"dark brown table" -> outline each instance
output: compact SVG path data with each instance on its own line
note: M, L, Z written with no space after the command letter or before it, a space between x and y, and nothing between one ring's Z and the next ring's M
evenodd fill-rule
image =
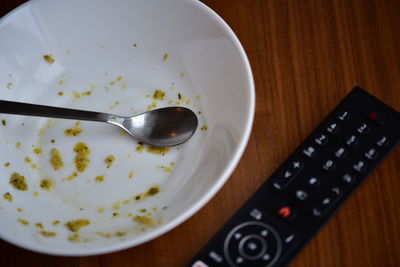
M396 0L240 0L220 1L205 0L203 1L223 17L239 37L250 59L256 83L257 105L253 132L246 151L235 172L223 188L203 209L177 228L162 236L141 246L108 255L76 258L47 256L27 251L0 241L0 266L77 266L86 267L115 266L166 266L177 267L184 266L273 172L342 98L356 85L360 85L396 109L400 111L400 1ZM338 213L292 263L293 266L400 266L400 149L397 148ZM0 15L4 15L25 0L3 0L0 6Z

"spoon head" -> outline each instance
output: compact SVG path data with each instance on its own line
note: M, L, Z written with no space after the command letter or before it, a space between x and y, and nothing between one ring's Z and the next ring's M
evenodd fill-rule
M126 119L123 125L125 129L138 139L152 146L163 147L173 146L181 144L187 141L194 133L198 125L198 119L195 113L190 109L182 107L167 107L154 110L132 117Z

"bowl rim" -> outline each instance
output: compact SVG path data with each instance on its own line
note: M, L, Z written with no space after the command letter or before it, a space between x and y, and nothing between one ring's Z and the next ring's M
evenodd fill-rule
M49 247L40 247L15 239L13 239L0 235L0 239L24 249L44 254L56 256L93 256L115 252L135 247L152 240L170 231L183 223L196 213L208 203L224 185L235 169L239 162L245 150L249 140L253 125L255 110L255 87L254 80L250 63L245 51L238 38L228 24L213 10L199 0L186 0L191 2L196 6L211 15L212 19L224 29L237 50L244 66L247 79L248 108L246 111L246 125L243 132L243 136L233 154L232 159L227 166L223 169L222 173L215 184L193 205L177 217L169 222L134 239L123 241L100 248L93 248L87 247L79 251L66 251L65 248ZM29 0L15 8L0 18L0 25L4 22L11 16L30 5L35 1Z

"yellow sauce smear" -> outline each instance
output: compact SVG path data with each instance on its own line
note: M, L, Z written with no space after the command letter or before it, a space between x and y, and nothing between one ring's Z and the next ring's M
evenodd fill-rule
M20 218L16 220L18 221L18 222L25 226L28 226L29 224L29 222L23 219Z
M73 172L70 176L62 179L62 181L71 181L75 179L78 175L77 172Z
M70 136L77 136L84 130L81 127L80 122L77 122L73 127L69 128L64 131L65 135Z
M90 225L90 221L86 219L77 219L79 220L75 220L67 222L65 225L70 231L75 232L79 232L79 231L82 227L86 227L86 226Z
M151 153L156 154L164 155L170 151L171 150L167 147L160 147L149 146L146 150Z
M155 90L155 91L153 95L153 99L163 100L165 96L165 92L161 90L157 90L159 89Z
M80 142L81 143L77 143L74 148L74 152L76 152L75 163L76 167L79 172L83 172L86 168L88 165L90 160L89 159L90 150L88 146L84 143Z
M152 187L146 192L135 196L135 200L143 200L150 196L153 196L159 193L160 191L159 187L158 186L154 186Z
M151 227L154 226L154 223L152 218L145 216L137 216L139 215L135 216L134 215L133 219L135 222L146 225Z
M9 183L10 183L15 189L23 191L27 191L28 189L28 185L26 181L25 177L16 172L15 172L11 175Z
M42 179L40 182L40 187L44 190L51 191L54 187L54 182L50 179Z
M105 178L104 177L102 174L101 176L97 176L95 179L96 182L103 182Z
M43 58L45 61L51 64L52 64L56 61L55 60L52 55L48 54L46 55L44 55Z
M115 157L112 155L109 156L104 160L107 165L107 168L110 168L115 160Z
M61 154L60 153L56 148L53 148L51 151L51 155L50 162L54 169L55 170L59 170L63 168L64 166L64 165Z
M69 237L68 238L69 241L72 242L79 242L80 240L80 235L77 233L75 233L75 234Z
M39 231L38 233L45 237L55 237L56 235L56 233L54 232L46 231L42 230L44 231Z
M12 193L11 195L8 191L7 193L3 194L3 197L6 201L11 202L13 201L13 198Z

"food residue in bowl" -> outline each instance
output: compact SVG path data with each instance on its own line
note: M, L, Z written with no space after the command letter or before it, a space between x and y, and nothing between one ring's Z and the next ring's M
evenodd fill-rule
M171 162L169 166L161 166L163 165L156 166L156 169L160 169L164 171L165 172L173 172L173 168L175 164L174 162Z
M59 85L63 85L67 83L67 81L62 79L60 79L58 83Z
M32 151L36 154L41 154L42 153L42 149L40 148L36 148Z
M58 220L56 220L52 222L53 227L54 226L56 226L60 225L61 222Z
M116 232L112 234L110 233L96 232L96 234L102 237L107 238L118 237L122 237L126 235L128 233L124 232L119 232L121 231L117 232Z
M38 231L38 233L45 237L55 237L56 235L56 233L54 232L42 230L43 231Z
M8 82L6 86L8 88L6 89L11 89L13 85L13 83L12 82Z
M9 167L10 166L10 162L6 162L4 165L4 167Z
M153 196L159 193L160 192L160 188L158 186L154 186L152 187L147 191L141 194L135 196L135 200L143 200L150 196Z
M75 179L78 175L78 174L77 172L73 172L70 176L63 178L62 181L71 181Z
M109 82L109 84L110 86L114 85L119 82L122 81L122 76L118 76L116 79L116 80Z
M206 125L204 125L199 129L204 131L207 130L208 130L208 126Z
M4 119L2 119L2 125L5 126L7 125L7 121Z
M34 225L38 228L43 230L44 228L43 224L41 223L37 223Z
M165 100L164 99L166 93L163 91L162 90L156 89L153 95L153 99L161 100Z
M22 212L24 211L23 208L17 208L17 212L21 213Z
M7 192L3 194L3 197L6 201L11 202L13 201L13 195L11 193Z
M131 171L128 176L130 179L134 177L135 173L134 171Z
M29 226L30 224L28 221L20 218L18 218L17 221L18 222L25 226Z
M101 176L97 176L95 179L95 181L99 183L104 181L105 179L104 175L99 175Z
M64 166L64 165L61 154L56 148L53 148L50 153L51 153L50 162L54 170L59 170L63 168Z
M136 148L136 152L142 152L143 151L145 146L144 145L143 143L139 142L137 147Z
M47 62L51 64L52 64L56 61L55 60L51 54L47 54L43 56L43 59Z
M169 54L167 53L166 52L163 56L163 61L167 61L169 58Z
M170 148L166 147L162 147L148 146L146 150L151 153L155 154L164 155L170 151Z
M106 163L107 167L108 168L110 168L111 167L113 163L116 159L113 155L109 155L111 156L106 157L104 161Z
M21 147L21 143L20 142L16 142L16 148L20 148Z
M154 226L154 222L152 218L147 216L141 216L137 215L133 217L133 220L138 223L143 224L147 226L152 227Z
M27 191L28 189L28 185L26 181L25 177L16 172L15 172L11 175L9 183L10 183L15 189L23 191Z
M79 242L80 240L80 235L77 233L73 234L72 236L68 237L68 240L71 242Z
M73 93L74 97L74 98L78 99L82 97L83 96L87 96L91 95L93 90L83 91L85 92L80 93L74 90L72 93Z
M150 111L156 108L157 106L157 102L153 101L149 106L148 104L147 110Z
M66 223L65 225L70 231L75 232L79 232L79 230L83 227L85 227L90 225L90 221L87 219L76 219L78 220L73 220Z
M64 131L65 135L70 136L77 136L84 130L81 127L81 122L79 121L75 123L74 126L73 126L69 128Z
M113 109L119 106L120 104L120 102L119 101L115 101L114 104L109 107L111 109Z
M90 151L89 147L84 143L82 142L80 142L76 144L73 150L75 152L76 152L75 162L76 168L79 172L83 172L85 170L88 165L90 161L89 159Z
M43 190L50 191L54 188L54 184L53 180L47 178L40 180L40 186Z

